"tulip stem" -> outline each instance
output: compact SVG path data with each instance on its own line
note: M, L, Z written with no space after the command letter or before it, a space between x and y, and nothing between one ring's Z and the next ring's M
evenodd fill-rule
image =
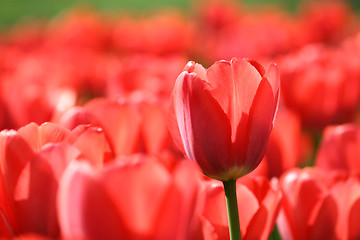
M236 180L229 180L227 181L223 181L224 188L225 192L226 201L228 217L230 238L232 240L241 240L241 236L239 218L238 207L237 203L236 188Z

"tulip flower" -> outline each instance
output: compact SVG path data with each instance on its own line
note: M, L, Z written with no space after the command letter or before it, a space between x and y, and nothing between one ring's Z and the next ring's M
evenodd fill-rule
M356 173L360 173L360 165L359 161L360 151L360 129L357 125L351 124L343 124L345 125L332 126L328 126L324 131L323 137L316 158L316 166L323 169L328 170L339 170L351 172Z
M164 103L161 99L141 99L134 102L133 99L122 99L114 100L103 98L97 98L90 101L83 107L72 108L67 111L56 120L58 123L71 129L80 124L89 124L100 127L103 129L113 151L116 156L128 155L134 153L141 152L145 152L152 155L159 153L165 150L170 150L175 149L172 142L166 123L167 110Z
M275 64L271 64L266 72L259 63L235 58L230 61L218 61L207 70L200 65L190 61L178 78L173 91L169 115L169 129L177 146L185 152L186 156L199 164L205 175L223 181L238 178L250 172L257 167L265 153L270 133L272 128L279 97L279 71Z
M280 180L280 186L283 192L283 199L277 225L278 225L279 232L283 239L332 239L335 233L334 229L336 225L337 207L334 199L329 193L326 186L328 186L332 179L327 178L326 173L320 170L307 168L303 170L297 169L293 169L284 174Z
M301 118L303 124L310 128L320 130L329 124L336 124L353 121L359 104L360 90L360 73L358 65L358 59L343 48L333 48L320 44L317 45L309 45L295 53L290 54L286 56L280 61L281 73L281 86L283 101L286 106L291 110L295 111Z
M59 237L59 230L55 204L58 182L62 175L62 172L70 161L80 158L80 151L69 144L63 143L49 144L44 147L38 152L34 152L27 142L18 134L14 131L2 131L0 134L0 146L1 150L0 163L0 202L1 210L0 237L6 237L15 236L22 233L35 233L54 238Z
M197 162L206 176L223 181L228 209L230 235L232 240L241 238L240 233L236 194L236 179L254 170L259 164L265 153L277 108L279 96L279 75L278 68L272 63L266 71L258 62L234 58L230 61L218 61L207 70L200 65L190 61L184 70L177 78L172 95L169 116L169 129L177 146L184 152L187 157Z
M339 239L343 240L348 239L359 239L360 232L357 224L360 218L359 210L360 204L360 181L358 176L354 176L335 173L331 174L319 168L308 168L304 169L293 169L284 174L280 180L280 184L283 194L283 199L278 221L278 229L283 239L310 239Z
M107 164L102 170L98 171L86 163L74 162L68 167L60 184L58 199L58 211L61 230L65 239L156 239L173 239L177 240L194 239L199 239L198 234L200 207L199 203L200 175L196 165L189 161L181 161L171 173L155 159L142 155L132 155Z
M108 159L109 151L109 147L106 142L103 133L100 129L87 126L79 126L72 131L55 124L49 123L45 123L40 126L33 123L20 128L18 131L10 130L4 130L0 132L0 238L5 237L17 236L21 234L30 233L35 233L45 236L54 238L59 237L59 229L55 203L57 194L58 185L64 170L71 161L87 161L97 168L101 167L103 162Z

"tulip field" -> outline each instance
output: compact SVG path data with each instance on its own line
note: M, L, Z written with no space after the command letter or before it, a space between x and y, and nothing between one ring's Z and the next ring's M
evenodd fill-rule
M356 240L360 237L360 15L346 1L305 1L292 13L279 7L251 8L238 1L192 1L187 12L174 10L154 11L148 14L125 13L111 14L89 7L74 7L46 20L23 21L0 30L0 239L39 240L236 240L276 240Z

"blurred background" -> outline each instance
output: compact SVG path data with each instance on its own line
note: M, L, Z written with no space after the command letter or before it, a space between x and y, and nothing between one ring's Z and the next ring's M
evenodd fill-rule
M130 0L84 0L80 1L72 0L54 0L50 1L46 0L0 0L0 28L7 28L8 26L20 21L27 21L33 19L46 19L51 18L64 11L75 6L80 6L85 5L111 14L115 14L120 12L145 13L171 8L186 12L190 10L192 4L197 1L187 0ZM244 0L238 1L250 7L255 7L269 5L277 5L284 9L291 11L295 11L299 5L303 4L306 1L300 0ZM360 9L360 0L347 0L353 9L357 11Z

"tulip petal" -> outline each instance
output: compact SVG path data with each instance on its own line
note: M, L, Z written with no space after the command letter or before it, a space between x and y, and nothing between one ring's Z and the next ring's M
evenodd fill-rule
M0 235L2 238L6 238L11 239L15 234L10 224L5 215L6 215L2 210L0 207ZM2 202L0 198L0 203L4 208L5 203Z
M278 68L276 64L271 64L267 70L264 76L269 82L271 86L275 97L275 101L274 101L276 106L274 109L274 116L275 116L276 113L278 108L280 97L280 73ZM274 117L273 121L274 123L275 118L276 117Z
M185 239L177 236L177 232L191 228L189 218L193 212L195 203L193 198L196 194L196 186L199 179L186 177L193 173L194 168L188 169L189 165L180 165L175 171L174 179L165 168L154 159L147 158L137 155L130 158L123 158L108 164L101 172L97 172L86 163L72 163L66 171L60 185L58 202L60 219L60 223L65 237L71 239L175 239ZM190 192L188 189L184 192L186 183L190 185ZM182 233L184 237L188 233Z
M91 112L101 124L101 128L103 129L116 156L129 154L135 151L138 138L139 138L141 118L139 113L136 108L130 104L126 102L122 102L110 101L106 99L95 99L86 104L85 108Z
M335 233L335 229L337 221L338 213L339 209L338 209L335 201L331 195L329 195L323 198L325 199L317 200L319 201L317 205L313 210L312 216L308 217L310 227L309 228L309 239L333 239Z
M59 142L63 142L68 140L70 136L70 131L62 126L52 123L46 122L39 126L35 123L31 123L23 127L18 130L18 134L24 138L33 148L35 150L39 150L43 146L48 143L52 142L53 143Z
M234 151L243 151L238 154L235 153L236 156L241 156L239 165L245 165L246 171L251 171L257 167L266 151L268 141L272 127L272 124L274 116L274 109L276 106L274 101L274 97L271 86L267 79L264 78L261 82L254 98L249 114L247 124L240 122L238 127ZM243 154L244 149L246 149L245 156Z
M279 92L280 83L279 78L280 80L280 73L278 68L276 64L270 64L270 65L266 72L264 76L264 78L268 79L269 82L272 87L272 90L275 95L276 95L277 92Z
M142 124L143 135L144 141L145 146L148 153L153 154L158 152L164 148L169 136L168 130L166 126L166 115L164 109L157 104L142 103L141 108L142 115L144 120Z
M183 72L177 80L173 94L173 102L175 110L175 114L186 154L190 158L197 161L206 174L213 175L217 175L229 169L231 145L231 129L229 121L223 110L213 97L207 88L207 83L196 76L195 74Z
M359 239L360 237L360 232L359 225L358 225L360 221L360 198L358 198L353 204L349 210L349 215L348 219L345 220L348 221L348 239Z
M124 227L130 230L130 231L146 235L155 233L150 232L156 228L157 219L159 216L157 215L164 206L164 200L171 192L170 175L163 166L154 161L148 159L144 159L139 156L138 160L132 159L134 163L127 165L117 163L105 169L102 176L102 183L104 186L108 195L111 198L115 205L119 215L124 223ZM119 184L125 183L128 182L128 184L123 184L119 189Z
M277 187L277 182L273 181L271 185L266 178L257 178L252 180L252 184L250 188L253 193L256 197L260 204L260 206L252 218L250 222L247 230L248 234L245 236L249 239L267 239L271 232L273 228L280 209L280 202L282 198L281 192ZM262 228L262 231L257 230Z
M84 125L91 124L96 126L100 125L98 120L86 109L82 107L73 107L68 110L59 117L60 118L55 121L60 125L72 130L78 126L79 125Z
M265 225L267 225L267 221L270 217L267 215L269 214L265 206L261 205L253 215L251 220L249 223L248 227L244 233L244 239L253 239L266 240L269 234L268 227Z
M111 155L111 151L102 129L97 127L91 127L91 125L80 125L71 132L73 136L72 144L80 150L85 157L93 166L98 167L103 166L103 163L110 159Z
M184 66L184 71L186 71L190 73L192 72L196 73L197 76L202 79L206 81L208 81L206 76L207 72L207 70L200 64L196 63L193 61L189 61L185 67Z
M206 190L206 195L204 207L203 211L203 215L216 229L217 227L218 226L226 226L228 223L226 204L224 196L224 190L222 185L221 182L216 182L213 180L210 181L205 183ZM221 232L217 228L217 233L221 235L222 230ZM227 228L224 232L228 232Z
M67 239L116 239L126 239L126 234L123 227L124 223L117 212L115 204L104 188L104 186L97 177L96 172L87 163L73 162L64 173L64 177L60 183L58 198L58 207L59 221L63 235Z
M172 139L176 146L182 153L186 153L184 147L184 143L183 145L182 139L177 120L175 109L175 97L171 97L170 101L170 105L168 110L167 121L168 128L171 135Z
M241 184L237 184L237 192L238 204L240 223L241 232L243 236L246 236L249 229L248 228L250 225L254 216L259 209L260 208L260 204L258 200L254 194L245 186ZM259 220L265 224L266 220L266 216L261 216ZM265 218L261 221L262 217L263 217ZM264 226L263 224L262 227Z
M231 100L233 96L234 91L233 72L232 74L231 64L227 61L219 61L214 63L211 67L208 68L206 75L211 87L211 91L214 97L222 107L224 112L228 115L232 115L232 106Z
M19 176L18 181L14 189L14 197L18 222L23 232L33 232L53 237L57 237L59 233L56 209L56 198L58 183L64 170L70 161L74 160L79 156L80 152L74 147L65 143L61 143L57 144L51 144L46 146L38 153L34 157L23 170ZM24 191L24 187L26 187L26 191Z
M232 127L232 141L234 141L236 136L236 128L241 120L242 116L249 113L251 106L259 84L262 78L260 74L256 68L248 62L242 59L233 58L230 63L225 61L221 61L217 62L208 69L207 76L209 82L212 88L212 93L223 109L228 116Z
M17 233L21 230L18 222L16 216L16 209L13 202L15 187L18 183L18 179L22 172L34 155L34 152L24 139L18 135L16 131L12 130L9 131L5 130L0 133L0 180L0 198L2 218L5 219L7 225L11 228L14 233ZM23 194L28 195L27 182L22 183L25 186L20 190L24 191Z

